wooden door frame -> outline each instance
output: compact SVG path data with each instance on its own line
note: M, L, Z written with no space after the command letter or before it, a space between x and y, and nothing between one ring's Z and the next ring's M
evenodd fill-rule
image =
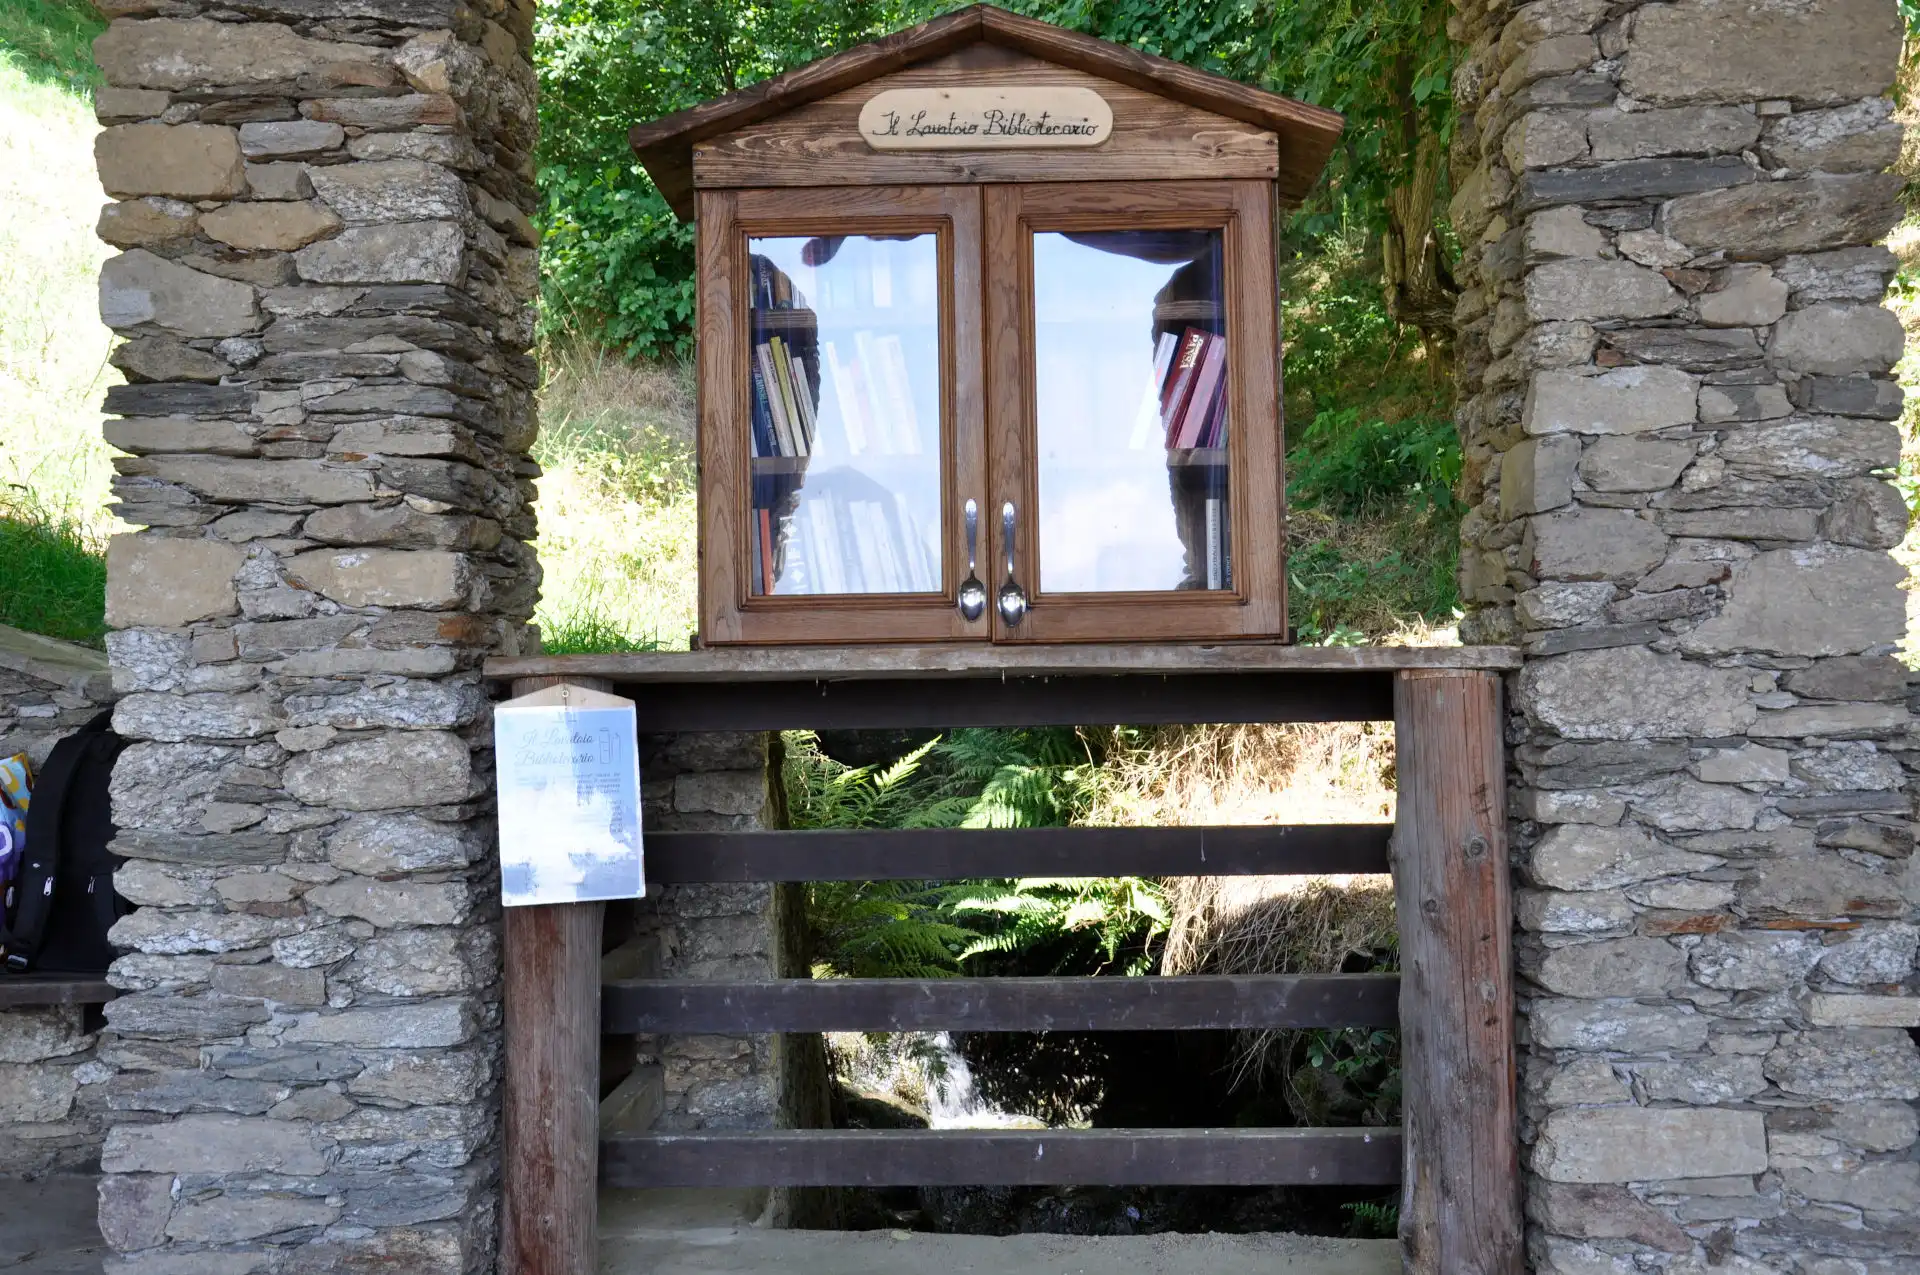
M987 445L993 510L1010 498L1023 511L1016 534L1016 566L1033 605L1019 627L1009 628L995 618L995 642L1035 642L1271 639L1285 637L1285 488L1282 471L1277 281L1271 251L1275 204L1271 182L1205 181L1026 183L985 187ZM1222 229L1224 241L1223 303L1227 314L1230 508L1235 583L1232 590L1078 594L1046 593L1040 582L1031 234L1052 230L1177 228ZM1006 560L995 519L993 562Z
M701 639L706 644L750 643L766 645L816 643L984 641L990 636L987 621L966 622L953 603L966 569L960 508L971 493L984 504L985 451L981 341L981 206L978 186L958 185L699 191L697 224L699 300L697 363L700 468L699 553ZM760 237L904 232L935 233L940 257L941 421L937 445L941 466L941 592L937 594L766 597L752 595L748 574L751 552L750 384L744 354L751 347L750 308L744 300L749 239Z

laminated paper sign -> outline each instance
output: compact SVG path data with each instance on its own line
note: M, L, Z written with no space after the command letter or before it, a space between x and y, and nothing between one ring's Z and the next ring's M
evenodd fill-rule
M630 700L578 687L558 686L498 705L494 716L503 903L508 906L631 898L645 895L635 712Z

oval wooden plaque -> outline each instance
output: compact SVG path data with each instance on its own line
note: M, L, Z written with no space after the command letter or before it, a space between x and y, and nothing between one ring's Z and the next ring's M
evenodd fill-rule
M883 91L864 104L859 117L860 132L871 147L881 151L1093 147L1109 138L1114 121L1110 104L1095 91L1078 86L1038 85L1030 87L907 88Z

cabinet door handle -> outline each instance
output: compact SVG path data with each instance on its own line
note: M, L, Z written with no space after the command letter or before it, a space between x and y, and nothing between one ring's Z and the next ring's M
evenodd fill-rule
M964 515L968 572L959 589L956 600L957 608L964 619L970 622L980 619L986 609L988 598L986 586L977 576L976 566L979 514L977 502L970 498L964 504Z
M1015 535L1016 513L1014 504L1010 500L1002 506L1002 532L1006 558L1006 578L997 595L997 604L1001 619L1010 628L1020 624L1028 610L1028 595L1015 579Z

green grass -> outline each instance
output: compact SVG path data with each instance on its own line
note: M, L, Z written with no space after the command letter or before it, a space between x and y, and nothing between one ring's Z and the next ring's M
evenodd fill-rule
M97 315L97 276L110 250L92 235L104 196L94 170L91 39L105 26L89 5L72 0L0 0L0 405L0 623L64 639L98 644L104 629L104 537L121 527L107 512L113 456L100 431L101 403L107 387L122 379L106 362L113 338Z
M558 346L541 351L546 378L540 399L542 429L533 453L544 472L538 483L538 551L544 575L537 620L548 652L581 653L685 648L696 623L697 543L693 392L689 368L632 362L580 346Z
M0 59L36 81L79 93L89 93L100 81L92 56L91 43L106 27L106 22L87 0L0 0Z
M0 623L34 633L99 647L106 631L104 620L106 570L104 558L93 541L75 524L23 509L0 515Z

